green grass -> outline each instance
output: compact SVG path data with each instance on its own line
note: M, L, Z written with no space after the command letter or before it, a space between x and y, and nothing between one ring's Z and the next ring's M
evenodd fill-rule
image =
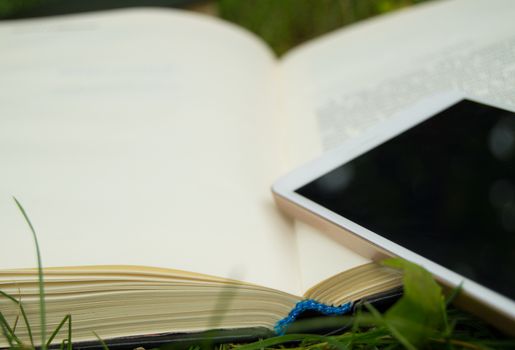
M8 16L30 10L36 6L40 5L45 0L0 0L0 18L8 17Z
M253 32L266 42L279 57L292 48L306 41L336 29L368 18L377 15L429 0L219 0L213 1L215 10L221 18L239 25ZM36 13L50 14L61 7L70 8L74 10L91 9L92 6L87 4L87 0L80 1L74 0L74 6L67 5L65 0L0 0L0 18L19 18ZM110 6L149 5L143 0L109 0ZM167 1L151 1L150 5L158 3L164 6ZM173 5L173 1L168 2Z
M427 271L417 265L401 259L391 259L383 262L385 265L403 270L404 295L382 315L371 305L366 304L353 315L335 318L309 319L297 322L289 331L295 331L300 333L283 335L248 344L224 344L216 347L226 350L232 349L245 350L292 348L301 350L314 349L443 349L448 350L457 349L515 349L515 340L503 336L483 322L451 306L452 300L461 292L458 287L448 297L444 296L441 288ZM46 339L44 279L42 267L42 261L35 230L22 205L14 198L16 204L24 217L31 231L36 248L39 284L41 344L35 345L31 328L22 302L14 297L1 291L0 296L16 304L19 309L19 317L10 325L0 310L0 327L3 335L11 349L47 349L63 328L67 325L66 337L60 341L60 349L72 350L72 315L65 315L60 323ZM28 344L16 335L16 329L21 317L27 328L29 336ZM325 335L311 334L303 334L302 330L311 330L317 327L332 328L337 330ZM191 349L214 348L213 344L208 340ZM104 350L108 349L107 345L94 333Z
M68 322L68 329L67 338L62 340L60 349L72 350L72 316L68 314L64 317L60 323L46 341L47 332L46 325L46 308L44 286L44 280L41 255L35 230L30 220L23 207L16 198L13 198L18 208L22 214L31 232L36 250L38 273L39 299L40 315L41 342L38 349L46 350L50 345L64 325ZM2 334L7 341L11 349L34 349L36 348L32 334L31 326L29 322L22 302L7 293L0 291L0 296L6 298L17 305L28 332L30 344L23 342L16 334L16 328L20 317L15 320L12 326L8 323L0 309L0 327L2 330Z
M214 2L214 7L220 17L246 28L255 33L268 43L274 52L280 56L292 48L308 40L346 25L380 14L429 0L219 0ZM77 10L92 9L94 5L88 4L88 0L74 0L72 5L64 0L0 0L0 18L19 18L36 13L49 14L62 8L69 8L73 11ZM137 5L141 6L157 4L170 6L177 2L171 1L120 0L109 0L105 6L110 7ZM102 10L101 1L95 0Z
M428 0L285 0L219 0L218 7L220 17L244 27L253 32L266 41L274 51L279 56L296 46L306 41L336 29L376 15Z
M370 305L366 305L353 316L345 317L339 319L340 324L349 324L351 328L338 334L324 336L308 334L292 334L268 339L251 344L235 347L239 350L275 349L286 344L298 349L406 349L410 350L421 349L515 349L515 340L504 337L481 321L451 306L452 301L459 293L459 288L455 289L451 295L445 298L440 287L426 270L416 265L400 259L393 259L383 262L387 265L402 269L404 273L404 294L402 298L382 315Z
M515 340L503 336L481 321L451 306L450 302L459 291L445 299L440 288L425 270L400 260L395 260L388 263L405 270L405 295L383 315L368 304L354 315L336 318L310 319L296 323L290 331L296 332L245 345L226 344L217 346L222 349L233 349L246 350L290 348L299 349L492 349L515 349ZM220 17L245 27L265 40L278 56L301 43L340 27L424 0L220 0L217 5ZM63 328L67 328L66 337L60 341L60 348L72 350L72 315L64 315L62 321L47 338L45 316L44 281L41 258L35 231L21 204L16 202L29 227L34 239L38 261L40 308L40 326L43 331L41 344L35 344L23 303L12 296L0 291L0 295L19 307L19 317L10 325L0 311L0 326L2 334L12 349L34 349L38 347L45 350L58 335ZM0 17L12 15L23 15L23 12L52 1L48 0L0 0ZM342 325L348 326L328 335L303 334L303 330L319 327L337 329ZM17 324L24 322L29 332L29 339L21 340L16 335ZM213 346L208 341L192 349ZM99 338L103 348L107 349L105 343Z

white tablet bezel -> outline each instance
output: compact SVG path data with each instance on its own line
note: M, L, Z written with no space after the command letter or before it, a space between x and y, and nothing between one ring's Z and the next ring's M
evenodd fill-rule
M464 98L515 112L512 108L508 108L497 103L463 95L455 92L451 92L431 97L421 101L412 107L403 111L389 120L378 124L368 130L363 134L301 167L281 178L273 185L272 190L276 199L285 200L291 205L297 206L341 228L345 232L354 234L376 247L383 249L392 254L423 266L435 276L442 283L452 287L462 284L463 291L470 297L483 303L490 309L503 315L515 322L515 301L458 274L411 251L311 201L295 192L299 188L326 173L349 161L419 123L444 110Z

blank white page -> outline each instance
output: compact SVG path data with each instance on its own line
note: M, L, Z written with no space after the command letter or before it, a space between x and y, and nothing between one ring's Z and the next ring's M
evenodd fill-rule
M35 267L35 254L30 234L11 197L16 196L25 207L38 233L45 266L113 264L131 264L173 268L239 279L295 293L300 291L299 275L291 225L276 211L268 187L278 175L281 155L276 125L274 84L276 61L268 49L251 35L221 21L180 11L139 9L57 18L1 23L0 28L0 236L0 267Z

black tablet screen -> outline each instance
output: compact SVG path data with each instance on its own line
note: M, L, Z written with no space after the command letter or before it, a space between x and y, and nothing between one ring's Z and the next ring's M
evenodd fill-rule
M463 100L421 123L297 190L299 194L396 243L506 296L515 299L515 113L467 100Z

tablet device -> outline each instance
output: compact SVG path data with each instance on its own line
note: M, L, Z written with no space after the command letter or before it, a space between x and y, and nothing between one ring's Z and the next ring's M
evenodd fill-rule
M461 96L457 94L445 94L423 101L388 121L376 126L358 138L334 150L279 180L272 188L278 205L295 216L330 227L356 248L373 259L389 255L398 256L422 265L435 275L440 282L451 287L463 284L464 295L475 302L476 313L484 314L495 323L515 322L515 111L490 102Z

